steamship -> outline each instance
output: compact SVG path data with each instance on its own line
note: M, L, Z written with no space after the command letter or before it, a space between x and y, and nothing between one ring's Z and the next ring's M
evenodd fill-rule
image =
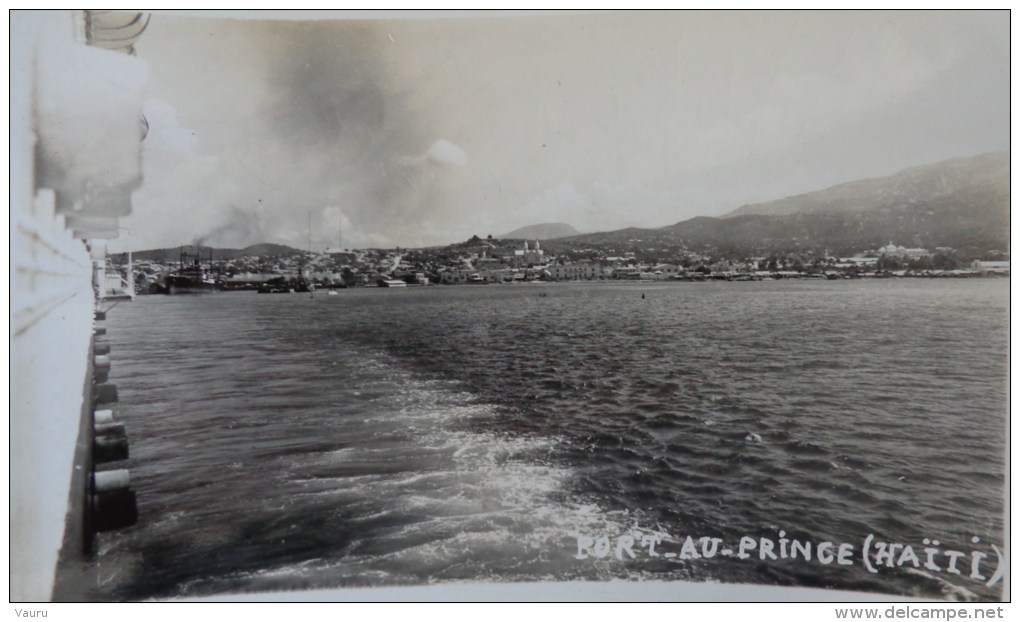
M168 295L215 292L218 288L217 283L208 270L201 262L200 252L196 252L195 257L190 259L190 255L182 250L180 257L179 266L177 270L167 275L164 280L164 291ZM210 264L211 262L211 250L210 252Z

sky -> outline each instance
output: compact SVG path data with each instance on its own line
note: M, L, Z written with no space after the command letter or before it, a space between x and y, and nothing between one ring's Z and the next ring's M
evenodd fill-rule
M744 204L766 201L946 159L1009 149L1009 12L882 12L704 12L559 14L493 17L280 20L202 18L156 13L135 49L151 70L143 110L151 128L143 144L144 185L135 193L133 214L124 220L135 249L201 243L227 248L271 241L319 251L329 247L414 247L442 245L544 222L566 222L582 232L669 225L696 216L719 216Z

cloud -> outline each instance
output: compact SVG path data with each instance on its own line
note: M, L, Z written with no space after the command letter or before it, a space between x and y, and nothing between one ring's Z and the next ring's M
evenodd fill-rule
M561 182L543 190L516 208L509 210L499 230L507 231L521 227L546 222L563 222L571 225L580 230L592 230L593 226L597 227L603 220L601 210L593 204L588 195L569 182Z
M433 143L427 152L428 159L433 162L461 167L467 166L467 156L463 149L456 145L444 139L440 139Z
M421 167L431 164L437 164L463 167L467 165L467 156L464 150L457 145L444 139L438 139L425 152L411 156L399 156L393 159L393 164L401 169Z
M935 160L1008 148L1008 20L994 14L886 13L655 14L583 15L490 20L450 19L279 21L199 19L155 15L137 50L153 69L146 115L152 128L145 144L145 186L136 195L136 214L125 223L143 244L170 246L210 233L235 243L278 242L305 248L308 213L312 213L313 245L335 245L334 227L323 206L342 208L345 244L437 244L540 222L563 221L583 230L660 226L698 215L722 213L748 202L772 199Z
M312 214L313 243L327 245L336 237L324 234L323 205L343 205L348 243L355 247L386 243L414 232L414 215L441 201L442 175L434 166L413 170L390 164L428 143L413 117L403 112L404 95L386 92L386 73L378 67L379 32L365 23L196 20L156 16L138 52L155 66L145 111L151 130L144 144L145 187L135 195L135 213L130 224L139 244L170 246L202 239L211 244L243 246L260 242L280 242L303 249L308 243L308 214ZM432 155L422 150L422 163L454 164L466 160L462 150L445 140Z
M339 206L327 206L321 210L321 220L322 226L313 236L313 240L319 243L313 250L321 247L325 249L374 247L379 248L395 246L393 241L384 234L366 231L349 218Z
M170 104L160 99L150 99L143 104L143 113L148 124L148 132L143 143L143 157L150 165L150 173L158 173L158 169L151 165L158 163L161 167L176 162L184 161L197 157L199 148L199 141L195 131L180 124L176 109Z

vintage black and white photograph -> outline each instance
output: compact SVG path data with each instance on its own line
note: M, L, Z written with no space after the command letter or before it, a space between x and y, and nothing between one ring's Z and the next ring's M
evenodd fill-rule
M289 598L384 600L403 588L415 599L560 600L917 600L984 603L1009 600L1007 527L1010 225L1010 11L213 12L25 11L11 13L11 601L128 602L234 598L288 593Z

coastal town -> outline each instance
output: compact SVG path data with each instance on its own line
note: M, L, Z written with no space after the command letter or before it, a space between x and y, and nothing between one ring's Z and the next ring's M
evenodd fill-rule
M994 252L979 260L962 257L953 248L910 248L892 243L845 257L830 256L826 253L780 254L741 258L720 257L679 249L618 249L569 247L552 242L547 249L540 240L502 240L475 236L461 244L423 249L327 249L322 252L307 252L280 246L268 251L242 249L229 258L200 246L183 247L177 260L137 258L129 263L137 294L166 293L165 281L186 265L199 265L217 290L292 291L295 287L329 288L446 285L473 285L577 281L752 281L794 279L831 279L918 277L928 278L1009 276L1008 254ZM112 254L107 263L107 275L127 284L128 256Z
M341 603L396 602L675 602L675 606L811 602L844 617L879 617L867 601L920 600L908 611L976 618L1010 597L1010 424L1011 26L1009 10L899 11L235 11L35 10L9 10L10 198L9 597L17 617L46 617L75 605L210 603L287 602Z

